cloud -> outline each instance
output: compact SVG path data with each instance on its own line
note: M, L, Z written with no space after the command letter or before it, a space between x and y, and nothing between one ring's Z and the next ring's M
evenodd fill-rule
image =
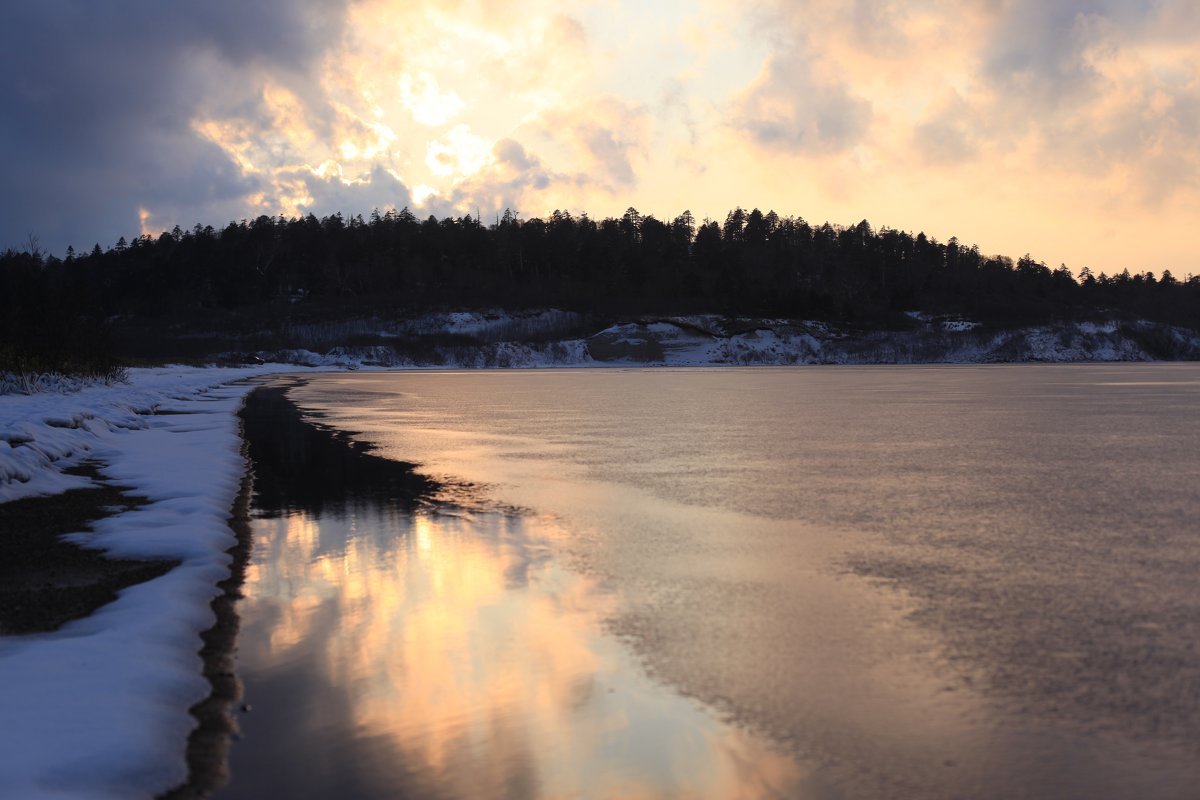
M1194 56L1200 35L1200 13L1192 0L1003 0L918 0L903 4L882 0L799 0L768 0L752 10L753 31L770 45L760 73L730 98L729 117L751 142L771 152L812 158L850 151L873 171L897 174L912 165L949 170L991 164L1035 176L1106 183L1103 190L1148 201L1195 188L1200 172L1200 154L1192 143L1200 132L1200 77Z
M390 2L383 0L360 0L349 7L342 36L326 51L314 80L322 90L316 98L304 96L290 84L268 84L260 97L229 105L198 121L198 129L236 163L244 176L256 178L266 187L251 199L285 214L330 212L321 193L308 191L309 183L297 183L297 175L335 176L347 192L367 192L380 168L407 187L406 194L424 210L457 213L474 209L467 196L512 197L518 186L533 192L544 182L514 183L497 142L521 137L515 133L550 109L560 107L579 79L587 62L587 35L580 22L559 12L550 0L523 0L515 6L493 3ZM451 197L461 199L460 207L450 207Z
M870 102L854 95L846 85L821 83L815 80L804 57L771 55L766 61L757 79L732 102L733 124L749 132L755 142L764 148L809 153L826 153L846 150L859 142L865 133L871 116Z
M647 158L653 120L647 107L610 95L604 96L547 111L533 126L539 136L552 147L563 151L565 161L577 172L588 177L590 182L609 191L633 189L638 183L638 163Z
M749 34L768 46L757 75L731 97L728 110L730 124L748 134L752 142L770 152L820 156L851 151L868 137L876 114L874 72L880 59L904 60L910 45L902 27L903 17L895 3L878 0L807 0L800 3L777 0L751 7Z
M524 127L523 134L540 148L536 155L528 143L508 136L496 142L485 165L456 183L453 190L440 200L447 210L476 209L495 214L508 207L529 216L542 215L555 208L594 212L597 199L628 203L629 191L637 187L639 166L645 159L651 133L647 109L606 95L590 102L555 110ZM555 162L565 166L555 169Z
M381 166L377 166L370 172L350 181L334 173L321 174L302 169L296 171L295 178L309 197L308 207L320 209L324 215L339 212L347 217L366 213L373 209L398 209L415 205L408 186L394 174Z
M1193 146L1200 129L1200 78L1194 61L1200 18L1189 1L1085 0L1048 4L1025 1L1006 4L1004 13L989 17L988 40L972 78L980 89L967 98L978 120L990 120L978 126L977 135L993 142L1025 136L1037 143L1031 156L1050 172L1081 177L1121 175L1114 190L1146 202L1158 202L1181 190L1195 189L1200 175L1200 155ZM1183 39L1190 47L1178 48L1182 28L1191 30Z
M574 185L574 178L553 171L515 139L505 138L495 143L489 163L481 170L456 184L453 190L442 202L443 213L461 213L463 209L485 211L493 215L505 209L521 210L530 208L530 203L539 210L527 211L526 217L541 213L538 201L547 191L558 185Z
M1095 6L1095 3L1064 2L1046 3L1019 2L1008 4L1006 13L996 17L982 55L979 74L989 86L1021 100L1021 106L1050 106L1065 99L1087 97L1095 91L1096 73L1081 56L1087 45L1087 17L1079 7Z
M224 151L192 130L192 119L205 103L238 103L241 83L224 84L231 70L242 76L260 71L278 74L292 84L306 85L339 21L343 9L339 2L270 0L249 5L231 0L187 0L166 4L142 0L122 3L47 2L9 4L0 35L0 107L0 149L6 161L0 177L0 248L34 232L48 248L61 252L69 242L81 247L138 232L140 210L174 208L195 218L232 213L241 206L241 198L259 189L256 179L242 175Z
M491 71L493 80L510 91L540 95L550 87L567 87L586 76L591 66L590 41L586 30L576 18L554 11L538 13L537 4L519 11L510 3L505 3L507 22L504 28L508 34L502 45L495 48L485 62L485 68ZM551 9L559 4L550 4Z
M956 91L948 90L945 98L932 104L934 110L917 123L913 131L913 143L921 159L928 164L951 165L961 164L975 158L978 152L977 130L978 123L970 106Z
M418 123L429 126L444 125L464 109L466 104L455 91L444 92L440 90L435 77L428 72L423 71L414 76L405 72L399 80L400 101Z
M486 166L491 155L491 143L471 131L469 126L461 124L453 127L441 137L429 143L426 159L426 164L434 174L443 177L461 178L475 174Z

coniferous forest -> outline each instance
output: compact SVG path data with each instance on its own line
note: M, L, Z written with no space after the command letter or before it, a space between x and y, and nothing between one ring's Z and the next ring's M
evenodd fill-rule
M594 219L557 211L545 218L520 219L510 211L490 223L469 217L420 220L407 209L369 216L285 218L262 216L216 229L199 225L80 252L69 249L63 258L43 254L35 244L0 254L0 369L96 368L120 356L173 356L153 347L155 329L208 329L240 319L266 326L292 318L333 319L345 314L414 314L434 309L555 307L596 315L711 313L829 321L876 330L905 327L909 310L958 315L998 326L1095 319L1137 319L1200 328L1200 276L1174 277L1169 271L1096 275L1084 266L1077 277L1065 266L1053 268L1030 257L985 256L977 248L862 222L846 227L736 208L722 221L696 221L688 211L669 221L642 215L632 208L619 218Z

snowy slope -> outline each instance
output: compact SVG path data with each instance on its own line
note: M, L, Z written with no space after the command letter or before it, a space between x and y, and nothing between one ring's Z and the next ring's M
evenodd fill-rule
M163 576L123 590L115 602L50 634L0 638L0 798L80 797L109 798L149 797L185 780L184 746L195 721L186 710L211 691L201 672L199 633L214 622L209 604L226 574L233 540L227 521L244 470L236 411L252 385L241 380L286 367L275 365L242 369L174 368L132 371L130 385L88 388L72 394L0 395L0 500L55 492L87 483L86 479L61 475L60 468L91 458L108 465L101 472L154 502L98 522L95 531L76 538L123 556L176 559L183 563ZM145 413L155 409L189 413L156 416Z
M1200 332L1149 323L1072 323L986 332L978 323L965 320L929 320L909 331L859 332L840 330L821 322L778 320L734 320L709 316L636 321L614 325L586 339L587 353L594 359L608 364L709 365L878 364L1115 361L1147 361L1167 355L1178 358L1200 358Z
M484 368L628 365L741 365L947 363L1200 359L1200 331L1141 321L1060 323L1026 328L988 328L974 320L910 310L905 330L864 330L812 320L727 317L713 314L635 318L618 322L553 308L537 310L444 311L391 319L368 317L321 322L285 323L279 331L262 331L234 339L238 357L252 351L265 360L316 366L414 368ZM255 344L270 341L272 350Z

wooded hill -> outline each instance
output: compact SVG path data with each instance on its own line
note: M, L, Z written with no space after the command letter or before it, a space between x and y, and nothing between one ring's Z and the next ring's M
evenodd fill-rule
M952 238L946 243L890 228L874 229L865 221L847 227L737 208L722 221L696 221L688 211L668 222L630 209L621 217L598 220L556 211L546 218L519 219L511 210L489 225L473 217L419 219L407 209L354 217L260 218L141 237L61 258L43 255L36 246L0 254L0 368L106 359L110 329L135 321L141 330L184 323L200 328L233 312L253 315L264 324L309 313L417 313L438 308L524 308L553 306L592 314L717 313L822 320L877 329L909 325L905 310L957 315L999 326L1101 318L1142 319L1200 328L1200 275L1177 280L1169 271L1094 275L1085 266L1077 279L1065 265L1054 269L1029 257L986 256Z

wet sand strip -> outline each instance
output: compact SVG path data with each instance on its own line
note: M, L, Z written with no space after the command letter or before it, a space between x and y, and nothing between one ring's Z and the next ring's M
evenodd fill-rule
M87 616L117 598L118 590L158 577L178 565L178 561L112 559L99 550L90 549L61 538L66 534L89 531L95 521L148 504L150 500L127 493L133 490L106 482L95 463L86 463L65 471L92 479L96 486L69 490L58 495L24 498L0 504L0 599L0 636L52 632L66 623Z

